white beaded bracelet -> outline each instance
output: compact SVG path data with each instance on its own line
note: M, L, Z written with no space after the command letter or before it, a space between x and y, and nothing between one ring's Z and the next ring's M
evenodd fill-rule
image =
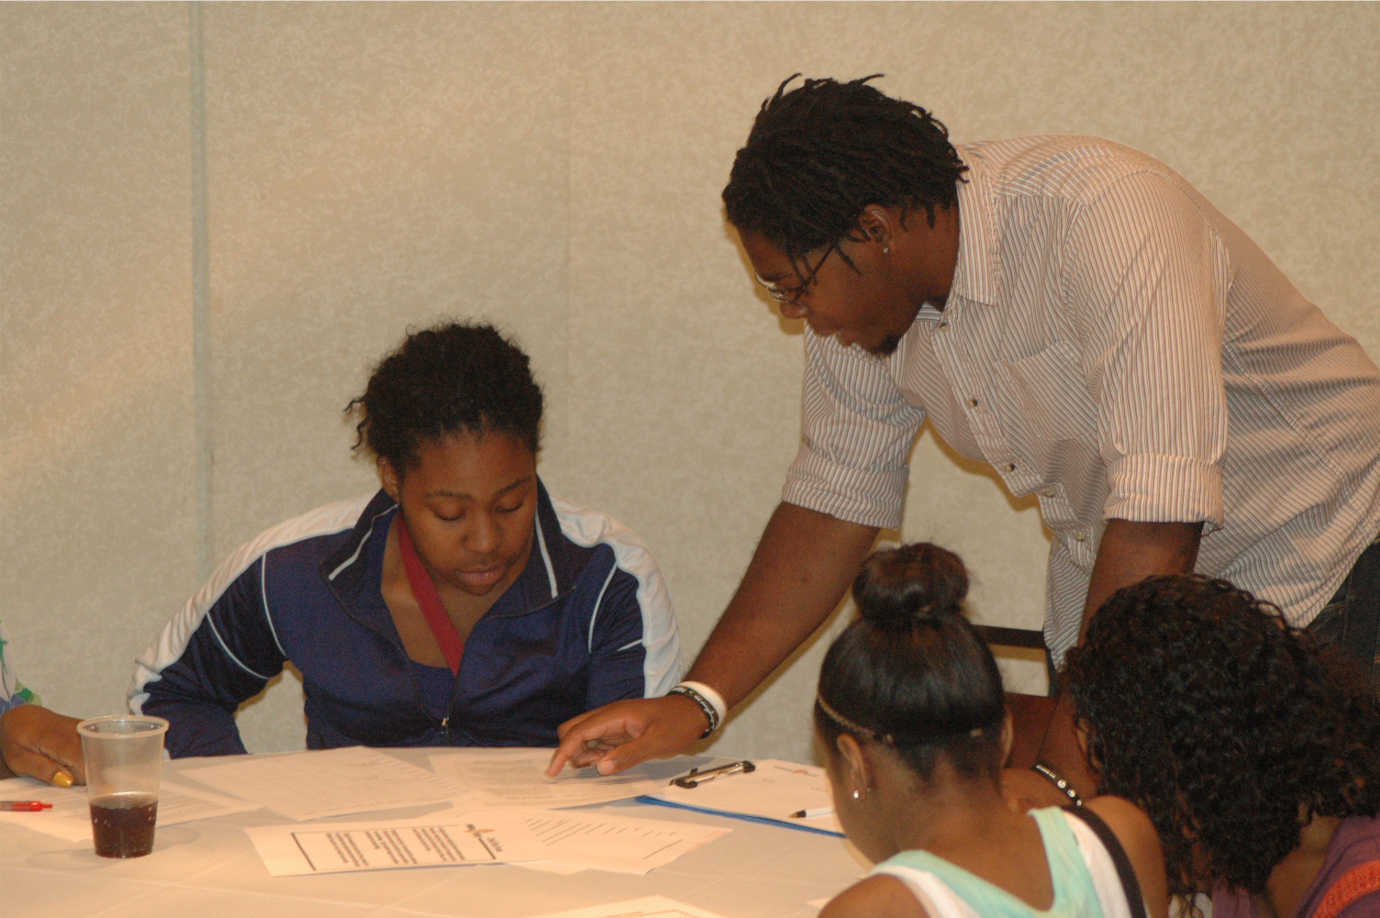
M698 692L713 706L717 715L717 719L720 724L727 718L727 705L721 694L711 686L702 682L687 680L682 680L678 685L690 688Z
M722 722L726 713L726 707L722 698L717 691L702 683L690 681L683 681L671 689L668 693L682 695L695 702L705 715L708 722L708 728L700 735L704 739L714 733Z

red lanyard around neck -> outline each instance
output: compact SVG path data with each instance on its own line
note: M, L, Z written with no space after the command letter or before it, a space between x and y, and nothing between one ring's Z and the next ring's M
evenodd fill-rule
M464 643L447 614L435 586L416 551L406 523L400 511L397 516L397 531L399 548L412 592L441 648L452 674L457 674L464 651Z

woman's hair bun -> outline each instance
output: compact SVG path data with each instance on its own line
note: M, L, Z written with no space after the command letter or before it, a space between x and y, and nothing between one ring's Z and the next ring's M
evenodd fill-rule
M863 619L879 627L908 627L920 622L939 622L948 616L960 614L960 606L967 592L968 580L964 563L955 553L928 542L909 544L872 553L853 582L852 592Z

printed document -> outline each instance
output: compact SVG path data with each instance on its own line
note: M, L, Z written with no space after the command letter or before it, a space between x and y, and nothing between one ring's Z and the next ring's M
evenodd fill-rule
M419 819L345 823L329 822L253 827L246 830L266 867L273 876L509 862L560 862L572 866L642 874L732 830L678 822L610 816L605 814L506 807L468 811L452 810Z

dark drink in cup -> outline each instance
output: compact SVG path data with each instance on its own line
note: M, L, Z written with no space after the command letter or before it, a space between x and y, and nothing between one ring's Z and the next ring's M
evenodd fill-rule
M87 789L95 852L102 857L127 858L149 855L153 847L164 737L169 725L166 719L138 714L123 714L90 718L77 723L77 731L81 738L86 769Z
M153 846L157 808L157 797L150 794L133 793L103 795L89 801L95 853L101 857L122 858L142 856L151 853Z

